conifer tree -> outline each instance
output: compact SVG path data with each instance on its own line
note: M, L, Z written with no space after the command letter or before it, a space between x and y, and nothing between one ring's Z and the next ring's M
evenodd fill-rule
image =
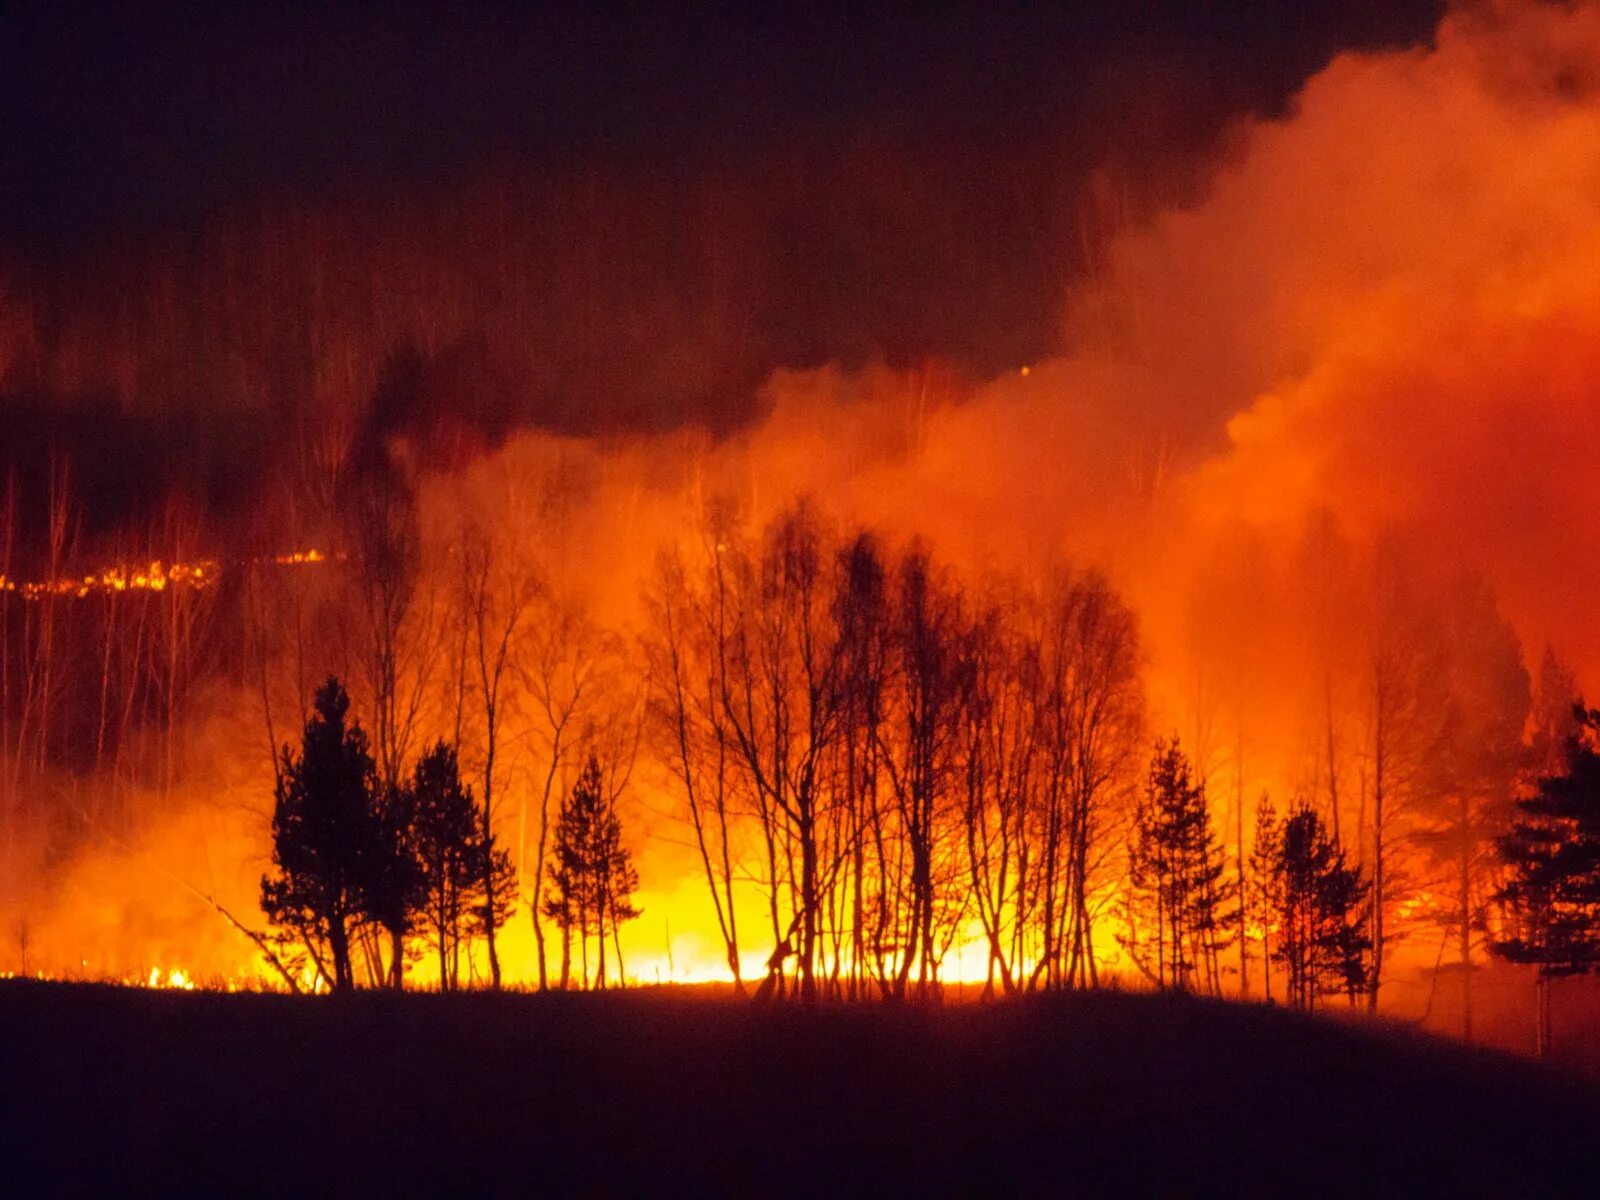
M1600 748L1600 711L1574 706L1575 723L1566 737L1564 770L1540 779L1533 794L1517 802L1518 818L1509 833L1497 839L1498 853L1510 876L1495 894L1504 924L1502 935L1491 942L1493 952L1510 961L1537 966L1538 1048L1542 1056L1548 1045L1548 986L1550 979L1588 973L1600 966Z
M1274 937L1281 903L1279 893L1282 828L1270 796L1264 791L1258 801L1254 838L1250 858L1250 885L1247 892L1248 905L1247 922L1257 933L1262 944L1263 991L1267 1001L1272 1001L1272 972Z
M1188 759L1176 737L1155 747L1146 790L1136 810L1135 838L1130 857L1130 921L1124 944L1160 987L1186 990L1202 985L1215 992L1220 986L1219 952L1228 944L1236 914L1225 907L1237 899L1236 883L1225 878L1225 860L1213 830L1203 784L1192 781Z
M473 846L479 827L470 791L461 783L455 751L440 741L420 758L405 789L411 799L414 844L420 870L422 898L420 924L425 939L437 956L440 990L453 991L459 982L460 949L464 934L465 917L477 879Z
M1278 943L1272 954L1285 968L1289 1004L1302 1009L1312 1009L1320 997L1344 991L1353 1006L1366 981L1371 940L1366 931L1371 887L1359 868L1346 865L1344 851L1314 810L1303 802L1295 807L1279 831L1270 884L1277 902Z
M403 991L405 966L417 953L407 942L425 902L423 871L415 842L416 822L416 796L413 788L397 785L382 788L377 813L377 835L376 856L369 869L363 872L363 907L366 916L388 934L391 946L390 987Z
M615 943L620 925L641 915L630 899L638 884L637 872L621 839L621 825L598 758L592 755L561 808L556 829L550 869L551 889L545 903L545 914L563 930L562 987L570 982L572 933L577 933L585 985L589 978L587 959L589 939L594 938L597 950L596 985L603 988L607 981L606 940L609 935Z
M337 992L354 987L351 953L351 933L368 912L371 874L381 855L380 824L374 801L377 789L375 769L365 734L357 722L347 721L349 699L339 680L330 677L316 692L313 715L306 724L300 754L283 746L275 793L272 867L261 882L261 906L286 948L298 944L312 959L318 973Z

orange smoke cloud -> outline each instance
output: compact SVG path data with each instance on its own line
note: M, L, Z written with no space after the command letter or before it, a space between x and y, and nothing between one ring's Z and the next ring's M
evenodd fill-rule
M1552 640L1592 679L1600 665L1600 554L1582 539L1600 491L1600 6L1506 5L1451 13L1430 49L1338 58L1308 83L1289 117L1239 129L1234 152L1202 203L1126 233L1105 252L1106 274L1075 298L1064 322L1076 352L973 388L937 370L781 373L766 383L762 420L718 444L692 432L611 444L525 433L461 472L424 478L425 520L444 528L468 511L505 521L505 496L558 498L521 507L518 528L540 542L542 569L611 628L629 632L657 549L694 533L708 499L732 494L757 521L803 493L837 519L925 537L958 568L1033 573L1062 558L1106 569L1143 616L1158 720L1189 729L1198 722L1194 663L1225 649L1261 675L1296 663L1310 639L1286 617L1261 617L1266 596L1305 597L1315 582L1295 578L1305 529L1325 518L1360 546L1398 530L1441 568L1476 567L1493 583L1528 648ZM623 934L637 974L686 975L718 954L670 798L646 768L627 813L641 860L646 918ZM1271 745L1247 771L1250 788L1295 786L1295 718L1262 721ZM229 894L247 898L264 856L265 826L256 845L211 868L230 876ZM1219 561L1254 583L1254 596L1214 586ZM527 960L523 916L510 953Z

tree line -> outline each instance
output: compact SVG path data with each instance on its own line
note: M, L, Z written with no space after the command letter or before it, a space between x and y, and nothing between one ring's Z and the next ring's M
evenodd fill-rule
M299 750L283 747L274 798L272 868L262 877L259 902L274 931L261 946L292 990L301 990L303 979L337 992L357 986L357 964L364 964L370 985L403 989L407 965L426 953L435 957L439 989L452 992L463 987L463 950L473 938L488 938L514 915L517 892L515 865L490 828L487 812L462 780L456 749L439 740L422 754L409 777L392 786L382 783L362 725L350 716L348 694L332 677L317 690ZM620 924L640 914L630 901L638 880L598 760L592 757L559 810L544 914L563 931L561 987L572 984L572 941L577 938L580 986L607 986L606 941L612 939L621 980Z
M560 931L559 984L621 978L621 927L636 915L637 873L623 846L617 804L641 750L680 806L736 989L802 1000L937 997L953 947L976 940L984 956L985 995L1099 985L1106 945L1152 987L1252 993L1308 1008L1334 998L1371 1007L1385 975L1385 951L1431 922L1471 960L1477 946L1563 974L1580 968L1550 947L1573 943L1572 893L1518 880L1532 833L1514 822L1516 787L1569 761L1573 681L1548 655L1534 694L1511 641L1467 664L1444 662L1454 636L1497 627L1484 592L1465 586L1434 643L1394 638L1372 659L1373 755L1364 765L1355 820L1339 800L1334 767L1280 811L1266 794L1249 815L1235 796L1231 846L1195 751L1177 733L1151 741L1137 617L1103 576L1063 571L1032 587L1007 579L967 583L916 541L895 548L871 531L841 531L801 503L756 531L714 516L701 540L664 551L650 582L635 656L613 641L607 687L639 677L646 704L614 758L594 752L594 713L559 761L583 767L537 834L510 856L492 827L491 786L475 797L449 737L418 756L410 772L385 772L338 694L320 691L299 755L281 754L275 825L280 857L261 894L287 963L301 953L331 985L350 986L359 960L369 982L394 985L413 954L434 954L442 987L461 986L463 948L491 940L522 898L536 924ZM456 652L477 677L480 780L492 780L497 723L528 712L494 683L509 663L525 687L527 647L550 614L509 598L490 552L468 550ZM294 886L295 827L321 743L346 746L358 864L310 919ZM381 673L415 629L411 610L376 639L370 696L397 711L405 672ZM1459 685L1477 669L1489 699L1427 684L1430 669ZM414 742L422 706L386 721ZM767 958L760 980L743 977L751 943ZM544 640L547 677L571 647Z
M1491 590L1470 576L1433 590L1420 585L1401 548L1379 546L1359 571L1349 546L1312 538L1287 573L1309 580L1310 607L1259 574L1221 578L1219 590L1277 605L1316 644L1295 673L1316 683L1315 730L1283 814L1244 801L1245 754L1262 720L1243 700L1257 684L1216 653L1220 643L1245 664L1267 662L1247 637L1212 639L1182 735L1154 740L1143 689L1144 657L1136 614L1103 576L1061 569L1034 580L956 573L924 545L834 525L802 502L758 528L713 504L700 533L660 555L635 630L608 630L561 586L540 555L559 556L572 493L505 478L441 522L391 462L354 463L310 453L290 511L262 520L267 533L328 548L315 571L251 567L217 587L0 603L8 844L16 838L20 803L94 747L88 772L146 792L183 786L182 721L211 672L256 689L279 788L287 777L278 731L285 722L309 729L318 679L337 673L361 710L372 769L365 823L395 841L407 806L458 783L480 818L457 826L464 866L419 916L403 870L386 900L372 882L349 894L345 969L320 933L310 977L393 985L397 962L429 953L443 980L471 979L476 948L497 983L499 913L521 912L535 931L540 986L617 975L631 887L601 897L559 853L563 809L593 755L611 811L634 778L682 819L735 986L803 998L936 996L953 949L977 944L989 993L1098 985L1108 947L1153 986L1272 995L1307 1005L1336 994L1375 1009L1397 945L1437 935L1460 977L1464 1031L1470 1032L1472 974L1524 921L1503 842L1519 816L1512 799L1562 770L1577 686L1549 653L1532 681ZM198 524L171 508L150 544L175 559L203 541ZM105 789L62 781L73 825L109 821ZM53 562L72 558L74 525L64 476L50 522ZM1202 579L1200 628L1214 630L1248 605L1208 605ZM530 550L534 525L558 544ZM515 869L491 871L492 845ZM768 965L744 979L752 953Z
M1143 661L1136 615L1102 576L1062 571L1037 582L956 575L916 542L894 548L870 531L838 530L802 503L755 531L714 515L702 540L664 553L650 591L645 639L651 745L682 796L712 907L738 987L743 944L771 946L761 993L843 998L935 996L952 946L976 937L985 955L984 994L1098 985L1105 945L1153 987L1260 995L1308 1009L1333 998L1375 1010L1397 946L1435 936L1459 983L1463 1033L1472 1036L1473 980L1486 952L1504 954L1515 863L1504 850L1517 798L1559 754L1577 685L1548 651L1534 681L1486 583L1466 573L1429 590L1407 569L1403 547L1380 544L1361 571L1339 545L1316 544L1311 609L1294 617L1326 646L1306 666L1320 676L1318 730L1284 812L1263 794L1252 815L1243 794L1246 710L1235 708L1233 738L1218 736L1218 703L1200 695L1189 735L1153 739L1141 681ZM752 882L764 901L762 928L751 930L734 897ZM1219 814L1207 787L1231 773L1237 790Z

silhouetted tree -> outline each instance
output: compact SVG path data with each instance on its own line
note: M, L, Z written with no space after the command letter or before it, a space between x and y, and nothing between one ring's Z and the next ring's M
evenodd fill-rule
M1091 574L1057 580L1045 593L1038 644L1040 690L1036 700L1042 744L1042 769L1035 783L1035 823L1040 843L1035 880L1044 897L1035 904L1042 953L1032 981L1043 976L1049 987L1097 983L1090 897L1096 874L1113 853L1114 818L1126 817L1114 804L1133 794L1140 764L1144 726L1144 698L1138 672L1139 646L1136 617L1103 577Z
M508 701L506 684L519 629L538 590L532 575L516 571L509 562L504 570L496 570L497 555L488 535L474 526L465 533L461 553L461 605L483 720L483 800L481 819L484 840L493 838L497 776L496 767ZM501 968L496 939L502 911L510 912L504 903L493 854L483 857L481 920L486 939L492 987L500 988Z
M1256 934L1262 945L1263 993L1268 1002L1272 1000L1273 935L1281 911L1279 858L1281 851L1282 831L1276 810L1268 794L1263 792L1258 801L1253 842L1249 860L1250 883L1243 889L1247 924Z
M606 938L617 939L621 924L640 915L631 898L638 885L637 872L621 839L621 825L598 758L591 754L582 773L562 805L557 822L550 869L550 890L545 901L545 914L563 930L563 988L570 982L570 937L576 929L583 958L583 979L588 984L587 950L589 937L595 939L597 951L595 984L603 989L607 981Z
M1429 777L1438 734L1436 726L1437 692L1442 652L1430 610L1420 603L1411 579L1410 558L1387 546L1380 548L1372 573L1369 649L1360 686L1366 705L1366 775L1370 791L1370 827L1358 831L1373 886L1371 932L1373 944L1368 981L1368 1009L1377 1012L1387 950L1406 933L1391 920L1391 912L1415 887L1413 856L1402 853L1416 835L1417 809ZM1363 791L1363 810L1369 796Z
M1494 839L1509 821L1514 787L1526 757L1523 736L1530 705L1530 683L1516 635L1499 611L1493 591L1479 578L1464 575L1457 583L1444 605L1442 694L1437 714L1439 731L1431 746L1427 814L1430 820L1420 840L1451 877L1454 905L1437 915L1444 932L1456 941L1462 1000L1461 1031L1466 1040L1473 1037L1473 953L1477 935L1484 929L1483 912L1489 896L1484 877L1494 861Z
M960 817L954 804L960 707L968 692L967 622L961 610L961 593L952 582L939 576L925 550L917 546L902 561L895 588L885 720L879 727L879 750L894 802L898 828L910 855L905 898L910 919L892 986L894 996L905 996L915 967L918 994L926 995L935 985L939 957L935 939L952 904L942 902L948 889L953 849L961 844L951 819Z
M354 984L349 941L354 927L365 915L370 871L381 853L380 822L374 801L378 784L366 736L357 722L347 722L349 699L338 679L331 678L315 693L314 714L305 726L300 755L283 746L273 814L273 869L261 879L261 905L271 923L290 937L299 939L333 990L347 990ZM332 964L323 961L324 948Z
M1600 711L1574 706L1572 731L1567 735L1564 770L1540 779L1533 794L1516 802L1518 818L1510 831L1496 840L1500 857L1510 875L1495 894L1505 924L1502 935L1491 942L1492 951L1507 960L1537 966L1537 1046L1542 1056L1548 1045L1548 983L1553 978L1589 973L1600 966Z
M1547 646L1541 659L1529 716L1529 756L1527 765L1530 777L1537 783L1543 776L1564 774L1570 766L1571 739L1582 734L1585 728L1586 710L1582 703L1573 671Z
M391 949L389 985L395 990L403 990L405 964L412 953L406 941L424 904L425 881L416 843L416 794L413 788L402 785L384 787L380 782L381 800L377 809L377 832L374 858L363 872L363 914L389 935Z
M1156 745L1146 790L1135 817L1135 840L1130 852L1129 879L1132 918L1124 943L1158 986L1187 990L1201 980L1214 992L1219 984L1218 951L1226 944L1235 915L1223 909L1235 896L1232 881L1224 879L1225 861L1212 827L1203 783L1193 782L1188 761L1176 737Z
M424 702L440 642L440 627L431 576L424 571L422 536L414 487L403 465L379 447L358 444L340 472L336 494L336 512L342 571L348 590L336 612L343 643L371 719L373 756L378 777L386 792L400 786L404 768L421 736ZM362 939L369 972L380 970L382 949L375 939Z
M485 848L482 826L470 789L461 783L456 752L441 741L422 755L405 790L410 799L413 821L412 838L421 881L420 924L426 939L437 955L441 991L454 991L460 983L460 948L469 935L469 916L475 904L482 903Z
M1297 1008L1311 1009L1322 995L1345 992L1353 1005L1366 983L1366 957L1372 946L1366 931L1370 887L1359 868L1346 866L1344 850L1328 831L1316 811L1302 801L1292 811L1279 832L1271 885L1276 897L1279 938L1273 957L1285 967L1289 1002Z
M647 713L658 753L683 789L688 816L736 993L744 995L734 890L737 873L731 832L737 816L733 809L730 750L718 719L718 675L711 668L721 612L716 596L704 602L694 588L681 554L675 551L659 557L654 584L646 599L652 630L644 644L652 690ZM859 937L862 926L858 916L853 927Z

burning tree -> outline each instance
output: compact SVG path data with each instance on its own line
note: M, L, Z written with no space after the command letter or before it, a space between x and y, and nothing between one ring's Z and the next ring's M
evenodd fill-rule
M598 758L592 754L560 810L551 854L550 891L545 901L545 913L563 932L562 987L570 983L572 931L577 930L584 983L589 981L588 946L591 936L596 944L595 986L605 988L607 979L606 938L612 937L618 961L618 979L622 978L619 926L641 915L631 899L639 884L629 851L622 845L620 820Z

